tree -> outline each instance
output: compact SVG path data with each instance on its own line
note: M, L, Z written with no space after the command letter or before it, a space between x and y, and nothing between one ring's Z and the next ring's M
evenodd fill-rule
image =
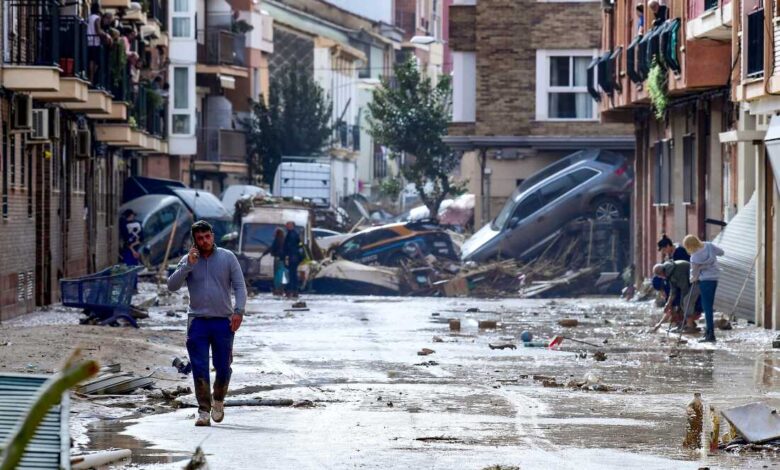
M271 184L282 156L308 156L320 154L331 136L330 120L332 113L332 103L323 90L313 79L312 75L299 67L290 66L273 79L270 85L268 101L261 95L257 101L250 100L252 115L241 122L247 133L247 144L250 157L249 163L251 175L261 175L264 182Z
M424 204L429 208L431 216L435 218L442 201L449 195L461 192L463 188L449 178L459 163L459 157L444 144L442 138L446 133L450 121L451 83L448 76L441 76L435 86L429 76L423 76L413 60L409 60L394 66L394 78L383 77L382 86L374 90L372 102L368 104L369 114L369 131L377 143L389 149L391 158L397 159L401 154L406 153L406 163L400 167L405 179L414 184ZM425 191L426 183L432 187Z

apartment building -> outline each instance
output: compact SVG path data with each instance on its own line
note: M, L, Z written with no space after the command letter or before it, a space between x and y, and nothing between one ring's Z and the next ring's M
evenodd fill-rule
M2 61L0 67L0 228L4 255L0 259L0 319L6 319L59 300L59 279L87 274L115 263L118 254L117 213L123 180L142 155L167 152L165 119L167 74L152 74L156 54L165 54L166 10L155 0L140 5L120 0L103 1L103 11L115 13L112 27L129 39L129 54L111 54L111 47L89 48L102 43L99 37L88 34L89 3L85 2L61 2L53 0L15 0L0 2ZM134 73L120 57L130 55L144 73Z
M604 148L618 151L632 159L634 144L631 125L623 123L600 123L598 102L588 93L587 84L596 78L588 66L599 54L601 43L601 5L591 1L555 2L532 0L455 0L449 9L449 46L452 51L453 83L453 121L445 141L455 150L463 154L459 176L468 181L468 190L477 195L475 218L478 227L491 220L522 180L531 174L567 154L585 148Z
M745 241L754 247L755 258L746 263L755 274L755 321L766 328L780 329L780 252L777 248L780 237L780 218L775 214L780 202L780 154L778 150L780 123L777 116L780 112L780 67L780 29L776 3L754 0L734 0L726 3L711 6L716 22L722 17L729 21L721 27L731 34L730 62L733 66L729 80L731 95L736 103L733 114L737 121L734 127L720 135L721 141L732 147L739 178L737 197L743 200L754 195L754 239Z
M737 175L731 146L720 144L719 135L731 127L734 119L729 94L731 51L730 15L725 17L721 13L731 8L728 4L712 7L711 2L703 0L671 0L654 13L644 1L618 1L604 5L603 54L591 66L598 76L588 91L599 100L602 122L633 122L636 135L635 193L634 204L635 261L639 277L648 276L653 264L660 260L655 243L663 232L678 241L691 232L711 240L720 230L722 225L707 223L707 220L723 221L731 218L748 200L753 189L742 187L737 195ZM667 83L665 92L666 108L652 103L651 95L662 79ZM637 5L646 13L640 20Z

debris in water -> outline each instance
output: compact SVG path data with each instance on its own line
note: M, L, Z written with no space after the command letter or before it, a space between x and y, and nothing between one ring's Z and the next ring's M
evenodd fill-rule
M175 357L172 362L172 366L176 368L178 372L182 374L187 375L193 370L191 364L188 360L177 357Z
M687 417L687 423L686 436L683 443L684 447L695 449L701 447L701 440L703 428L703 405L701 399L701 394L697 392L698 393L694 393L694 398L689 404L686 411Z
M417 352L417 355L420 356L426 356L435 353L435 351L431 349L427 348L422 348L421 350Z
M436 361L430 360L432 361L427 361L425 362L414 364L416 366L424 366L426 367L431 366L435 366L439 365Z
M440 337L438 336L434 336L433 338L433 342L436 343L441 343L445 341Z
M564 319L560 319L558 322L559 326L566 327L577 327L578 325L578 320L576 319L566 318Z
M490 349L493 350L498 349L502 350L505 349L512 349L512 350L516 349L516 345L514 344L509 343L505 343L503 344L489 344Z
M471 307L466 310L467 313L475 313L479 312L479 308L475 307Z
M739 434L749 443L764 443L768 441L780 440L780 417L775 409L761 402L757 402L737 407L723 410L722 414L736 429Z
M718 449L720 441L720 418L714 406L710 405L709 410L711 421L711 429L709 435L709 452L716 453Z
M728 318L720 318L715 321L715 325L718 329L723 330L732 330L732 325Z
M460 331L461 327L461 321L458 319L449 319L449 327L451 331Z
M528 330L524 331L520 334L520 338L522 342L528 342L532 341L533 337L532 332L531 334Z
M497 322L494 320L480 320L478 323L478 328L481 329L496 329L497 327Z
M415 440L425 442L459 442L458 438L442 436L434 436L430 437L423 437L415 438Z
M597 361L601 362L606 360L607 356L603 351L599 350L593 354L593 357L596 362Z
M198 446L195 451L191 459L184 468L184 470L208 470L208 464L205 455L200 446Z

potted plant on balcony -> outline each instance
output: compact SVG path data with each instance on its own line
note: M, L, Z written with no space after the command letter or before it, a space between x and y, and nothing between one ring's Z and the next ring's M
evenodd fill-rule
M656 119L660 120L664 118L665 112L668 105L667 74L665 70L661 67L656 58L654 58L647 79L648 94L653 108Z

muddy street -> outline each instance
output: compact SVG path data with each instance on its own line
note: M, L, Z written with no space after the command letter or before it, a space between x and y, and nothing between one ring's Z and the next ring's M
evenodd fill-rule
M296 407L227 407L225 421L210 428L194 428L195 408L90 422L85 448L132 447L134 465L146 468L180 468L187 455L201 443L212 468L481 468L497 465L524 468L780 468L779 455L721 453L714 455L684 449L685 408L695 392L701 392L705 403L720 409L760 400L778 401L776 385L780 379L780 357L771 350L771 334L741 322L714 346L700 346L695 340L676 348L676 335L646 332L658 315L649 303L629 303L611 299L521 300L420 299L307 297L308 311L289 311L290 304L264 295L251 298L244 325L236 337L230 399L294 399ZM183 346L185 321L154 310L146 328L172 333L179 332ZM597 348L565 339L559 350L524 346L519 337L524 330L533 334L535 342L561 335L601 345ZM561 318L578 319L578 326L565 328L558 325ZM479 321L496 321L496 328L479 329ZM460 331L450 330L449 319L460 319ZM180 399L193 404L192 395ZM606 355L595 359L597 349Z

